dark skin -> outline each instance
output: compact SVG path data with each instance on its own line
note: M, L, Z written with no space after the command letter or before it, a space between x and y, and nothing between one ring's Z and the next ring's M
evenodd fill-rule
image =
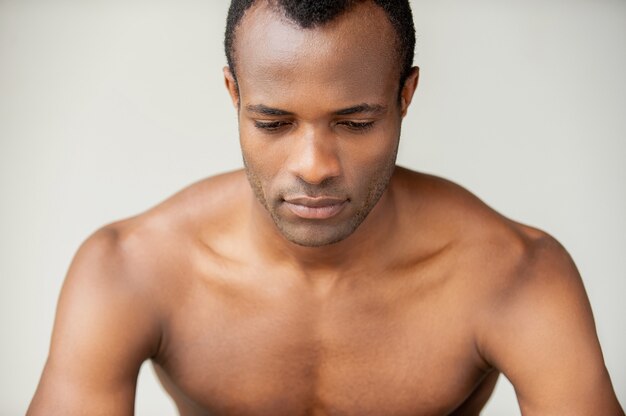
M547 234L502 217L465 190L445 180L400 168L394 165L401 124L417 87L417 68L398 91L397 59L392 52L394 33L382 10L367 1L324 27L303 31L263 4L253 6L242 22L236 37L237 87L231 70L225 69L225 81L239 117L242 149L248 169L202 180L140 216L108 225L91 236L79 250L68 273L59 302L49 357L28 415L132 415L136 382L141 362L149 359L183 415L476 415L485 404L501 372L514 384L523 415L623 415L605 368L587 296L575 266L563 248Z

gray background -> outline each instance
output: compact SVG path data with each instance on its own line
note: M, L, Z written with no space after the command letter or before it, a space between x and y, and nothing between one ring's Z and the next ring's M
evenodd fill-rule
M227 1L69 0L0 0L0 415L22 415L34 391L46 357L58 293L73 253L88 235L103 224L141 212L186 185L212 174L241 167L235 115L223 86L221 69L224 64L222 41ZM626 110L626 2L620 0L474 1L412 1L418 34L416 63L422 68L420 86L404 126L399 164L437 174L461 183L505 215L551 232L568 248L579 266L593 307L606 361L621 403L626 403L626 306L623 299L626 288ZM156 384L149 364L140 374L137 399L137 415L174 415L173 405ZM519 415L511 385L502 379L484 415Z

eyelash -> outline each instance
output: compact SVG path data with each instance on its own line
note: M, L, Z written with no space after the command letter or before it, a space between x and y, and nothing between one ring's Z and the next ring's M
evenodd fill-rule
M290 122L278 121L265 122L259 121L254 121L255 127L259 129L264 130L267 132L275 132L286 126L291 124ZM375 121L362 122L346 121L342 121L337 124L342 125L351 130L357 132L364 132L370 129L374 126Z
M254 124L256 128L268 131L268 132L272 132L276 131L289 124L291 124L289 122L279 121L263 122L259 121L255 121Z
M374 121L362 122L346 121L342 121L344 122L337 123L345 126L349 129L358 132L362 132L366 131L370 129L374 126Z

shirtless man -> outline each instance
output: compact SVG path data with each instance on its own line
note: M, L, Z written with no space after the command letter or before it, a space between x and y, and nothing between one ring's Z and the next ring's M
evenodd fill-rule
M245 170L210 178L188 188L144 214L106 226L90 237L79 249L61 293L49 356L28 415L132 415L138 369L148 358L182 415L477 415L489 397L500 372L514 384L523 415L623 415L604 364L588 300L576 268L563 248L547 234L504 218L461 187L444 180L395 166L401 124L417 86L418 70L412 66L414 34L408 2L363 1L340 7L341 2L257 0L231 6L226 43L229 66L224 69L225 81L238 116Z

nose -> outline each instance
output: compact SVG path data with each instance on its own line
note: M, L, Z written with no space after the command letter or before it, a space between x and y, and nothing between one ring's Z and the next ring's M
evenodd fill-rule
M294 147L293 152L289 157L290 164L289 168L292 174L298 177L305 182L314 185L318 185L327 180L340 176L341 172L341 165L338 153L336 139L332 133L327 133L320 129L311 128L295 139L298 145Z

